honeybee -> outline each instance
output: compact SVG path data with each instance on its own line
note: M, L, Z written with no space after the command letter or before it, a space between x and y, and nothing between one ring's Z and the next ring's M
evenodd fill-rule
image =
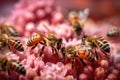
M106 53L110 53L110 46L107 41L108 40L106 40L102 37L100 37L96 35L91 35L93 36L84 36L82 39L82 43L87 46L89 46L94 49L95 49L95 52L98 59L98 57L96 49L99 48L106 56Z
M89 12L89 9L85 9L84 11L81 11L78 13L74 11L71 11L69 14L68 19L70 23L74 30L74 31L77 35L81 35L82 31L83 33L83 29L84 23L85 21L88 16Z
M12 50L24 51L23 44L22 46L21 42L13 37L8 37L8 35L6 34L1 34L0 37L0 49L6 47L4 46L8 46L9 49Z
M11 36L18 37L19 36L17 32L14 27L6 22L2 23L0 26L0 30L1 34L8 34L6 35Z
M60 38L59 38L53 34L43 35L36 33L33 35L31 35L33 36L29 38L27 42L27 46L32 46L31 50L32 49L34 49L37 45L39 43L43 45L42 50L41 48L40 57L43 53L44 49L46 46L50 46L52 48L52 52L57 54L57 49L58 51L61 47L62 43L62 39Z
M25 75L26 74L26 70L22 64L20 62L11 60L4 56L0 56L0 71L7 71L8 75L10 76L11 75L11 71L14 71L20 74Z
M84 66L86 66L86 63L82 60L85 60L91 62L95 62L97 59L95 55L91 52L91 50L83 47L79 48L78 47L74 45L75 46L69 46L65 48L66 47L61 48L61 51L63 55L63 59L64 59L66 55L67 57L72 59L72 68L74 64L74 62L76 57L78 57Z
M30 49L34 49L37 45L39 43L43 41L44 41L44 36L41 34L36 33L34 34L27 40L27 44L26 45L30 47L32 46L32 48Z
M120 29L116 28L112 28L109 32L108 30L107 36L113 38L111 37L116 37L120 35Z

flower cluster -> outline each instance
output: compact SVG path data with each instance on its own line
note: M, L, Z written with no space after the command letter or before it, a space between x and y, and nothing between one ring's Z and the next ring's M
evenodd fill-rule
M55 34L59 37L63 39L63 46L77 45L81 43L82 40L81 35L79 36L76 35L68 21L63 15L63 14L59 7L55 5L55 1L51 0L19 0L19 2L15 4L15 6L10 17L6 18L6 21L10 22L13 25L20 35L20 40L24 47L24 51L22 52L17 51L15 52L10 51L6 52L3 48L0 52L0 55L4 55L8 56L9 59L20 61L24 66L26 70L26 75L20 75L19 73L13 72L11 70L12 75L10 75L11 80L15 80L19 78L19 80L119 80L120 78L120 56L119 39L114 38L112 39L105 36L105 39L109 42L111 50L109 54L109 56L104 55L99 49L98 52L98 57L100 57L100 59L94 62L89 62L85 60L86 66L84 66L82 62L77 58L75 58L74 68L73 66L72 68L72 61L67 58L63 61L63 56L59 50L58 53L59 56L53 55L52 51L50 46L47 46L44 51L44 55L40 57L38 57L39 54L43 45L39 44L32 50L27 46L26 45L27 40L30 36L36 32L44 34L54 33ZM94 35L92 34L100 35L104 36L109 29L110 28L114 26L111 26L107 23L102 22L99 24L100 23L96 23L91 19L87 19L83 28L86 35ZM0 80L8 80L8 76L7 72L3 71L0 71ZM119 41L115 43L116 39L117 40ZM3 54L3 50L5 54ZM44 23L45 25L41 24Z

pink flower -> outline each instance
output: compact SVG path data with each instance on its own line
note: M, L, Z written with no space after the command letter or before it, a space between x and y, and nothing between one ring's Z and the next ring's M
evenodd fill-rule
M43 69L43 70L40 71L41 75L41 78L44 80L51 80L49 79L56 80L63 80L65 75L66 75L67 69L61 62L56 63L58 64L52 64L54 63L47 62Z

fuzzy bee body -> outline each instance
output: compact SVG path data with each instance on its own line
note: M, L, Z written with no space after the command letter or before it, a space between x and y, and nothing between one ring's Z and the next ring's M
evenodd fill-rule
M6 57L0 57L0 71L8 71L9 77L11 75L10 71L14 71L21 74L25 75L26 73L26 71L23 65L19 62L11 60Z
M0 67L1 65L0 70L1 68L0 72L1 71L3 70L4 72L6 68L9 60L8 61L7 57L0 57Z
M40 34L36 33L31 37L29 38L27 42L27 46L32 46L44 40L44 39Z
M75 12L70 12L69 17L69 21L74 30L74 32L78 35L80 35L82 33L83 27L83 26L80 22L80 20L78 14Z
M102 49L100 50L104 53L108 52L107 53L111 52L110 51L110 46L106 40L102 37L99 37L95 35L91 35L93 36L88 36L84 37L82 42L83 42L84 45L89 46L92 48L96 49L97 48Z
M11 49L15 49L19 51L24 51L24 49L20 41L13 39L8 39L8 45L10 48Z
M62 44L62 38L58 38L55 34L49 34L47 35L46 36L44 46L50 46L52 50L53 53L58 55L57 53L57 49L58 50L61 48ZM43 50L44 50L44 49L43 48Z
M77 56L83 64L85 67L86 65L86 63L82 60L85 60L89 62L95 62L96 60L96 56L94 56L94 54L88 49L82 48L78 48L75 46L69 46L66 48L62 48L61 50L63 51L61 51L63 55L63 57L64 59L66 55L68 58L75 59ZM72 62L72 65L74 65L74 62ZM74 61L74 60L73 59L73 61Z
M10 37L6 34L1 34L0 37L0 49L6 47L4 46L8 46L10 50L13 50L24 51L24 50L23 46L19 40L15 39L15 37Z
M110 37L116 37L120 35L120 29L116 28L112 28L109 32L108 30L107 36Z
M50 46L52 49L53 54L54 52L57 53L57 49L58 51L61 47L62 43L62 39L60 38L59 38L53 34L44 35L44 36L40 34L36 33L34 35L29 38L26 45L31 47L32 46L31 50L32 49L34 49L37 45L39 43L43 45L42 50L41 48L40 57L43 53L44 49L46 46Z
M56 43L58 39L57 36L56 36L53 34L48 34L46 38L45 37L46 45L49 46L54 46Z
M10 70L12 70L24 75L26 74L26 71L24 67L20 62L12 61L8 64L10 65L8 66Z
M6 23L2 23L0 26L0 29L1 33L7 34L9 36L18 37L19 36L17 32L14 27Z
M88 50L82 49L84 50L79 50L78 55L81 59L88 60L86 61L92 62L96 61L96 58L93 53L92 54L90 50Z
M96 43L101 50L108 53L110 52L110 46L106 40L102 37L99 37L96 41Z

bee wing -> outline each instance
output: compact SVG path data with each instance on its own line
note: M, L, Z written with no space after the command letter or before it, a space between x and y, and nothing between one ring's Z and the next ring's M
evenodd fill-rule
M16 37L10 36L9 39L19 40L20 42L21 38L22 37Z
M44 34L50 33L54 33L51 27L48 26L49 23L44 21L43 20L40 24L41 29Z
M79 13L79 17L82 23L84 23L89 15L89 8L84 9L83 11L79 11L78 15Z

